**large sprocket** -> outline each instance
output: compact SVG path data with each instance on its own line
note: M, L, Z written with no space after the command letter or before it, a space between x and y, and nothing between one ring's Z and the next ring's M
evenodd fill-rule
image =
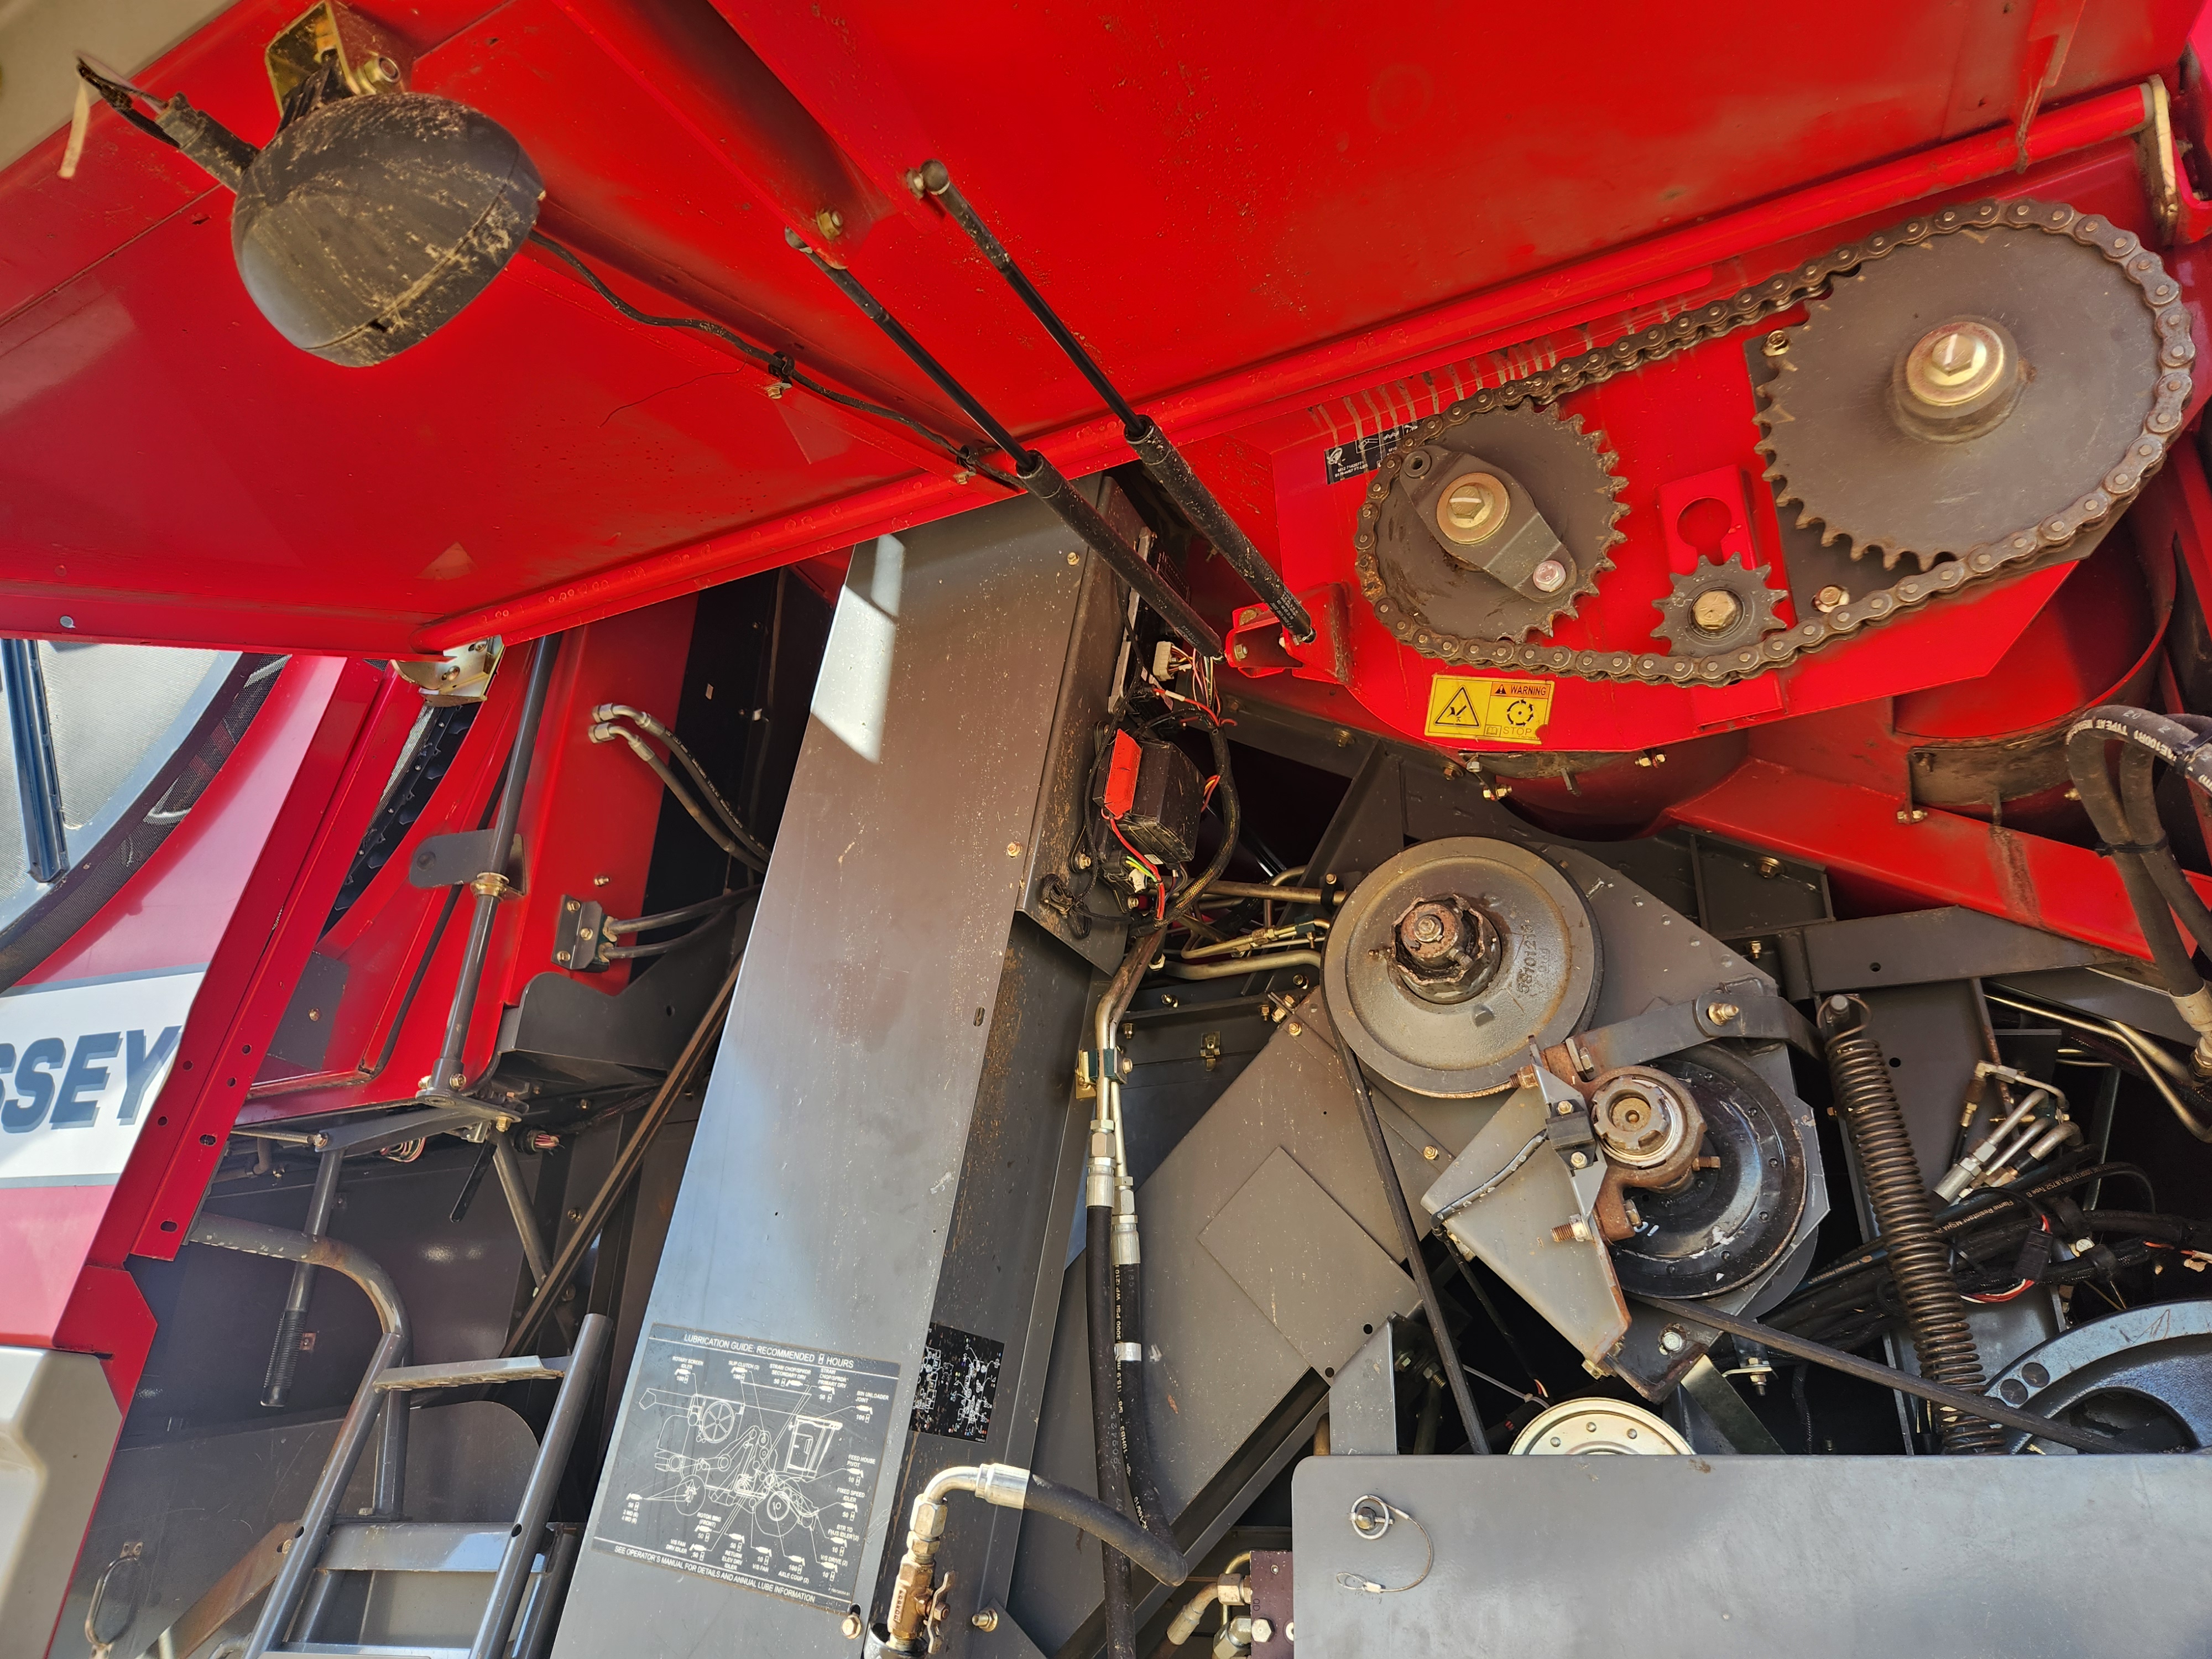
M1517 642L1538 633L1548 637L1559 617L1576 616L1578 599L1596 592L1598 576L1613 568L1608 550L1623 538L1616 524L1626 509L1615 499L1626 483L1612 472L1615 459L1599 432L1585 432L1581 418L1524 404L1485 412L1402 444L1382 464L1384 488L1372 546L1363 547L1357 560L1362 586L1379 617L1405 642L1428 657L1451 658L1468 639ZM1554 558L1565 572L1556 588L1544 589L1540 577L1515 583L1474 563L1480 550L1454 546L1437 526L1433 496L1443 482L1478 464L1494 483L1502 479L1515 516L1533 507L1538 533L1557 538ZM1513 517L1497 540L1512 536Z
M1769 349L1778 372L1762 390L1761 443L1778 501L1800 506L1800 526L1819 524L1824 545L1844 538L1854 558L1878 554L1886 569L1909 553L1924 572L1942 558L1960 558L2023 526L2052 519L2099 490L2115 470L2143 467L2135 454L2160 388L2160 332L2138 286L2099 248L2008 216L1975 234L1933 237L1832 279L1828 295L1807 301L1808 319ZM1978 408L1953 416L1911 368L1916 349L1948 351L1960 364L1988 362L1991 379Z

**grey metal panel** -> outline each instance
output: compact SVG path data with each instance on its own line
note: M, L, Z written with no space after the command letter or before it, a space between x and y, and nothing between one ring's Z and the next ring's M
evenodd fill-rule
M969 1133L1012 912L1018 906L1083 567L1068 563L1060 523L1025 501L1003 503L858 550L833 626L801 757L646 1316L647 1321L889 1361L900 1368L892 1422L907 1420ZM555 1651L564 1659L617 1651L648 1656L736 1646L788 1659L849 1652L835 1615L587 1547L577 1568ZM872 1583L890 1524L895 1472L884 1470L864 1525L860 1583ZM592 1526L611 1498L603 1481Z
M1543 1659L1620 1652L1657 1659L1860 1659L1879 1655L2003 1655L2011 1659L2154 1659L2204 1652L2212 1601L2197 1555L2212 1514L2212 1468L2201 1457L2051 1458L1683 1457L1307 1459L1293 1478L1297 1642L1302 1659L1462 1659L1472 1653ZM1346 1521L1353 1500L1374 1492L1416 1516L1434 1542L1436 1563L1427 1581L1406 1595L1373 1595L1340 1587L1339 1571L1390 1586L1411 1581L1423 1561L1420 1532L1401 1521L1380 1541L1362 1541Z
M1377 1322L1364 1316L1381 1305L1401 1316L1410 1313L1419 1298L1410 1276L1287 1153L1277 1148L1199 1235L1199 1241L1316 1370L1331 1376L1375 1334Z
M1357 1353L1339 1369L1329 1394L1329 1452L1340 1455L1394 1455L1399 1451L1396 1396L1398 1357L1401 1348L1396 1320L1380 1325Z
M1954 907L1821 923L1803 927L1802 933L1814 992L1905 986L1951 980L2074 968L2119 960L2115 953L1977 911Z
M922 1484L943 1468L991 1461L1026 1467L1032 1456L1060 1293L1066 1241L1079 1200L1090 1106L1073 1100L1072 1056L1084 1042L1091 972L1087 963L1026 918L1013 923L990 1029L990 1042L931 1322L1005 1344L988 1432L981 1441L910 1431L894 1516L904 1516ZM939 1582L950 1576L949 1607L954 1627L1003 1598L1011 1578L1023 1513L962 1500L962 1517L939 1550ZM886 1548L878 1577L878 1596L887 1599L897 1553Z

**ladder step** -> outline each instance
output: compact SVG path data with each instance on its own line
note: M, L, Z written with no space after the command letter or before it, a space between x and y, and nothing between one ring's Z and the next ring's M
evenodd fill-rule
M376 1659L468 1659L469 1650L467 1646L433 1647L418 1644L390 1645L368 1644L317 1643L270 1647L265 1652L270 1656L317 1656L320 1655L373 1656Z
M412 1522L375 1520L345 1520L334 1524L317 1566L332 1571L386 1571L490 1574L496 1571L514 1529L512 1522Z
M569 1362L567 1355L550 1359L525 1356L477 1361L464 1361L388 1368L377 1377L375 1386L381 1390L416 1390L564 1377Z

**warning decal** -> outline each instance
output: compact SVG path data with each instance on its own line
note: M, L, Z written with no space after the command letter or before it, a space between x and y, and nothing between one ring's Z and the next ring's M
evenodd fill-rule
M1487 678L1439 673L1431 682L1425 732L1432 738L1474 743L1539 745L1550 713L1554 684L1544 680Z

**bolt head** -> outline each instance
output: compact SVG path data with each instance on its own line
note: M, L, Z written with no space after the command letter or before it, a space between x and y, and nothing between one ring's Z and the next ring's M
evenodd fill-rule
M1983 394L2010 370L2009 356L2003 338L1987 325L1955 319L1925 333L1908 355L1905 369L1905 389L1915 400L1937 409L1948 409Z
M849 1612L841 1620L841 1632L848 1639L859 1639L864 1632L864 1623L860 1614L856 1612Z
M1431 1144L1423 1147L1423 1157L1426 1161L1434 1162L1438 1160L1441 1155L1441 1149Z
M1714 1024L1723 1024L1730 1023L1740 1018L1741 1009L1737 1005L1724 1001L1717 1001L1709 1006L1709 1016Z
M1570 576L1568 567L1559 559L1547 559L1540 562L1531 574L1530 583L1540 592L1549 594L1557 592L1566 586Z
M1686 1345L1686 1340L1680 1331L1670 1327L1662 1333L1659 1340L1659 1345L1663 1352L1670 1354L1680 1353Z
M1743 612L1742 602L1735 592L1724 587L1712 587L1698 593L1692 600L1690 608L1692 623L1701 631L1714 634L1724 632L1736 624Z
M1832 612L1848 604L1850 597L1847 590L1838 586L1828 585L1820 588L1814 597L1814 608L1824 615Z
M1504 526L1510 515L1510 498L1503 481L1490 474L1477 471L1454 482L1443 492L1435 511L1439 529L1447 539L1459 545L1476 545L1491 538Z
M1786 331L1777 330L1768 333L1762 343L1762 350L1765 356L1777 356L1785 354L1789 345L1789 337Z

